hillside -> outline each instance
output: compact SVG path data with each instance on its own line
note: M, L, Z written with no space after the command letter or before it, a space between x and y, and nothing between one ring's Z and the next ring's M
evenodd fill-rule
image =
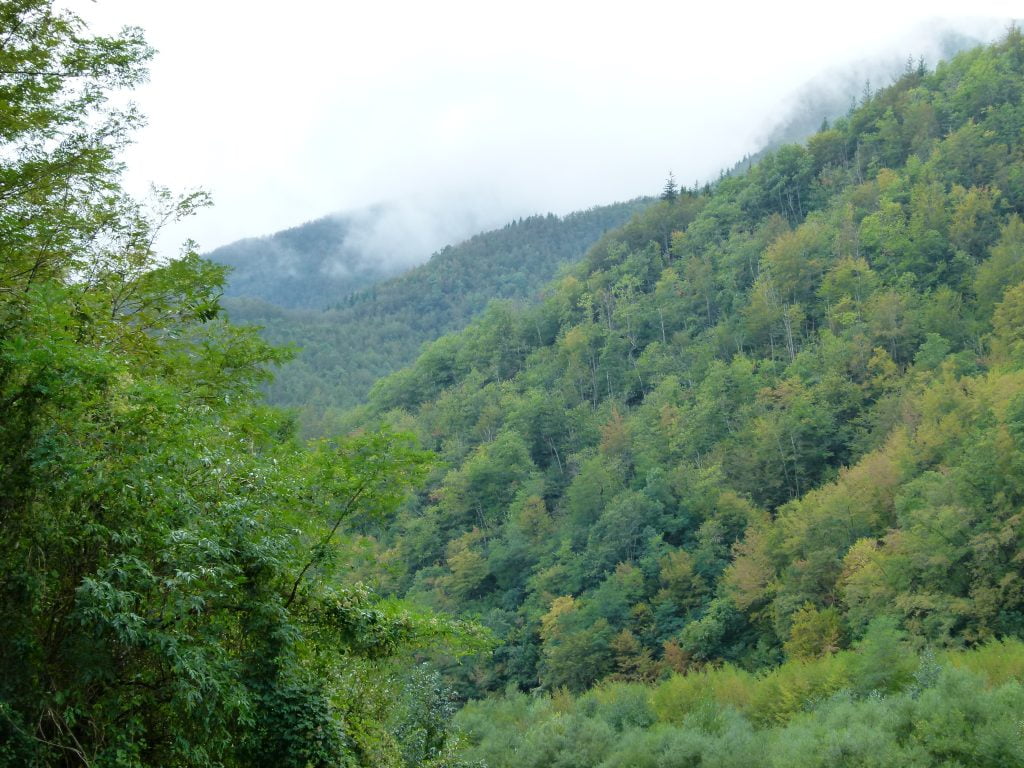
M765 137L761 150L740 160L727 173L743 173L765 154L789 143L803 142L819 130L822 125L843 116L863 99L865 94L895 81L913 69L926 66L926 62L943 61L951 58L959 52L981 45L981 40L938 22L933 22L936 26L929 29L915 42L914 54L908 58L890 57L866 59L848 64L843 68L816 74L787 100L790 105L783 118L774 124Z
M364 209L333 214L265 236L246 238L217 248L204 256L212 261L230 268L224 296L259 300L286 309L320 310L334 307L356 293L425 262L433 250L446 244L460 242L482 229L475 214L436 210L412 200L376 204Z
M890 620L900 648L962 648L1024 632L1024 594L1019 575L1024 474L1018 425L1024 404L1021 321L1024 304L1024 45L1015 29L998 45L965 52L931 72L913 70L803 145L787 145L766 156L747 175L724 179L705 195L686 194L655 205L603 239L531 309L496 304L465 330L432 343L412 366L376 384L367 405L347 417L351 426L389 422L412 431L443 460L423 493L387 527L366 525L362 545L373 551L361 576L421 604L484 621L501 640L492 658L449 670L466 697L512 688L581 691L610 678L641 681L727 662L749 672L817 659L868 643L874 618ZM864 681L839 675L822 695Z
M362 402L375 380L413 362L423 343L464 326L494 298L526 303L534 301L540 288L564 266L579 260L590 245L606 231L619 226L650 202L642 200L603 206L561 217L550 215L525 218L442 249L425 264L357 293L336 295L336 304L326 312L290 310L252 299L229 299L224 303L234 321L262 326L264 338L275 344L293 344L302 348L295 360L280 370L267 390L269 402L298 410L306 434L329 433L335 413Z
M256 298L281 307L315 309L324 308L353 293L400 272L406 266L401 260L388 260L368 247L372 231L387 214L387 206L379 206L357 214L339 214L322 218L263 237L247 238L218 248L205 255L207 259L231 268L225 288L225 296Z

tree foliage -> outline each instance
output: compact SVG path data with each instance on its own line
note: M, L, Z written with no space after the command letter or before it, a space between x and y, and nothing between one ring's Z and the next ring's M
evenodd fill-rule
M818 660L857 644L884 613L916 642L958 648L1021 632L1024 613L1017 571L1019 478L1014 406L1021 392L1020 218L1024 210L1020 33L1012 28L1002 40L928 69L916 66L807 142L768 153L744 174L658 201L594 244L580 264L549 286L542 303L529 308L496 307L467 327L428 346L416 363L377 384L367 404L344 418L352 426L390 421L408 426L446 462L429 480L430 492L402 508L396 527L367 530L379 552L395 552L400 563L388 588L481 619L502 638L494 659L453 678L465 696L515 687L584 690L606 678L637 680L727 662L748 670L768 669L786 659ZM529 497L545 534L532 538L521 514Z
M525 765L672 766L787 766L890 765L930 767L951 765L1010 766L1024 762L1017 709L1024 701L1019 664L1024 656L1019 640L938 656L928 651L919 656L904 645L890 646L882 659L877 649L862 647L814 661L792 661L760 677L728 665L694 674L671 677L651 687L635 683L607 682L576 698L563 694L532 696L516 692L466 705L455 718L467 737L461 755L497 768ZM880 673L879 661L907 673L884 689L874 688L865 673ZM566 743L566 728L578 735L576 747ZM1016 676L996 671L1016 666Z
M427 473L428 459L407 434L373 433L304 447L295 440L289 418L260 404L259 386L287 354L267 346L252 330L226 324L218 306L225 271L187 251L175 261L158 261L150 247L160 219L186 214L203 198L155 192L155 212L126 196L118 186L119 152L138 118L107 108L110 90L138 83L151 52L135 29L110 38L89 37L79 19L43 0L16 0L0 8L0 200L0 715L0 764L14 766L313 765L402 764L387 710L393 690L380 671L408 650L439 643L480 648L476 629L381 599L346 575L345 542L354 520L381 520L398 506Z

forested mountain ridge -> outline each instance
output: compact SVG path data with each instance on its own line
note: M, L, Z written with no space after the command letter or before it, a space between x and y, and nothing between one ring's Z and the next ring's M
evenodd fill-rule
M306 434L330 434L336 414L363 401L376 380L412 362L423 343L463 327L495 298L529 303L560 268L577 261L603 233L621 225L635 212L650 204L650 200L641 199L602 206L564 216L531 216L440 250L425 264L359 292L338 295L328 311L286 310L260 301L238 298L224 301L233 321L262 326L264 338L275 344L292 344L301 347L296 359L278 372L267 388L268 401L274 404L297 409Z
M907 644L955 648L1022 633L1024 623L1019 514L1024 496L1017 423L1024 400L1020 334L1024 263L1024 44L1014 28L1001 43L961 54L930 72L918 68L869 98L827 130L769 154L745 176L724 179L705 195L687 194L656 204L604 239L532 309L497 304L465 330L431 344L413 366L377 383L366 406L348 417L352 425L386 421L413 430L445 463L391 527L365 527L374 562L390 565L377 584L413 600L485 621L502 640L492 659L454 673L468 696L507 688L581 691L609 677L637 681L726 661L751 671L823 657L866 643L873 617L888 616ZM839 674L820 690L824 696L845 684Z
M338 214L325 217L262 237L247 238L217 248L205 255L211 261L231 268L225 287L225 296L256 298L284 308L322 309L351 294L401 271L401 263L372 257L364 251L368 231L385 215L384 206L379 206L357 214Z
M841 70L834 70L816 74L787 100L792 105L783 118L774 124L763 140L763 147L734 164L727 172L731 174L744 172L765 154L789 143L802 143L830 122L847 114L871 89L893 82L914 69L925 65L925 61L938 61L950 59L959 52L982 45L983 40L940 22L933 22L934 26L922 29L923 36L915 41L916 53L902 60L896 57L863 60L849 64Z
M50 0L11 0L0 7L0 765L4 768L311 768L592 768L868 768L1000 768L1024 766L1024 527L1024 39L1015 27L998 43L904 77L801 146L785 146L701 194L674 190L601 239L530 306L499 300L465 329L429 344L413 365L377 382L367 403L336 419L351 435L301 441L290 416L263 403L261 384L290 355L222 316L225 269L191 253L168 262L152 251L160 222L189 214L204 198L155 192L152 211L123 190L121 152L141 118L110 103L111 91L140 83L152 52L137 29L94 38L77 16ZM438 668L469 702L461 709Z

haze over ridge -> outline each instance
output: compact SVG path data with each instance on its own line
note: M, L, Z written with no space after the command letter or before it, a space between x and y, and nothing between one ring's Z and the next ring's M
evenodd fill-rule
M667 8L658 3L642 3L627 15L603 6L568 3L551 8L529 3L502 15L455 0L422 8L401 2L387 7L326 9L310 0L295 3L288 14L259 1L244 10L189 0L173 5L67 0L98 32L127 22L141 25L158 51L150 82L133 96L151 121L127 156L129 186L140 190L152 181L180 189L202 185L212 193L216 206L168 230L160 245L170 253L187 237L194 237L205 251L244 237L271 233L333 212L359 210L383 201L401 201L429 214L441 210L478 221L475 232L520 216L549 211L559 214L652 193L669 169L686 185L712 178L744 155L758 150L802 83L831 68L848 70L855 61L923 55L932 62L944 25L986 41L998 35L1015 9L1002 0L973 3L971 19L954 3L877 4L840 19L804 2L771 9ZM957 15L953 21L921 23L920 18Z

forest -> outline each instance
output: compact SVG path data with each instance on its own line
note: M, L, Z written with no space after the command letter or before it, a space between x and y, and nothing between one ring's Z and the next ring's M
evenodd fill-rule
M351 241L358 241L364 230L387 214L385 210L372 209L358 214L325 217L263 237L245 239L214 249L203 257L230 268L223 295L228 298L246 297L260 299L286 309L320 309L338 302L339 298L368 287L401 271L400 266L368 260Z
M805 141L763 153L750 168L696 190L667 186L540 290L484 304L483 287L437 321L419 356L315 424L316 440L299 434L296 414L266 403L267 380L295 354L224 318L225 269L192 253L160 260L152 249L159 222L190 214L206 198L157 190L145 201L123 191L121 153L142 117L111 96L140 82L153 53L138 30L93 38L76 17L44 0L14 0L0 7L0 709L0 766L562 766L943 766L1024 766L1024 527L1024 38L1018 29L930 68L921 61ZM503 229L513 254L515 236L558 224L544 219Z
M432 343L412 366L377 383L367 405L350 414L350 428L389 423L412 432L444 461L391 523L358 529L372 554L359 574L384 592L484 623L498 639L492 654L466 663L435 659L464 699L479 699L456 718L470 736L469 756L495 764L535 754L536 765L642 764L636 755L647 750L650 765L714 764L716 733L751 728L751 750L781 750L772 764L1012 765L1024 760L1021 732L1004 713L992 738L956 731L969 753L930 744L917 729L917 709L931 700L995 710L1021 695L1017 673L987 674L984 658L1012 669L1022 628L1020 414L1024 412L1020 352L1024 263L1024 124L1021 33L1012 28L999 44L966 52L930 71L919 64L807 141L769 153L745 175L725 178L708 191L675 191L602 240L532 308L495 304L466 330ZM898 709L908 725L855 749L844 742ZM813 735L842 721L839 755L823 758ZM594 727L595 751L582 758L579 732ZM694 758L657 757L690 740ZM807 752L797 759L791 730L800 728ZM921 675L945 692L925 696Z
M236 284L230 274L224 306L232 322L261 326L261 336L276 346L294 346L298 354L263 387L268 403L295 411L303 436L325 436L337 431L337 420L350 408L364 402L375 381L414 362L423 344L464 327L492 301L500 299L520 303L533 301L561 268L580 260L586 251L604 232L621 225L651 200L639 200L602 206L560 217L550 214L519 219L498 230L482 233L436 252L427 263L388 280L368 272L336 282L333 305L323 310L288 308L275 286L260 287L254 277ZM280 234L303 238L293 246L297 263L309 274L297 282L316 282L319 267L314 246L306 242L320 231L309 224ZM256 250L260 244L243 242L242 255ZM231 265L218 248L209 258Z

